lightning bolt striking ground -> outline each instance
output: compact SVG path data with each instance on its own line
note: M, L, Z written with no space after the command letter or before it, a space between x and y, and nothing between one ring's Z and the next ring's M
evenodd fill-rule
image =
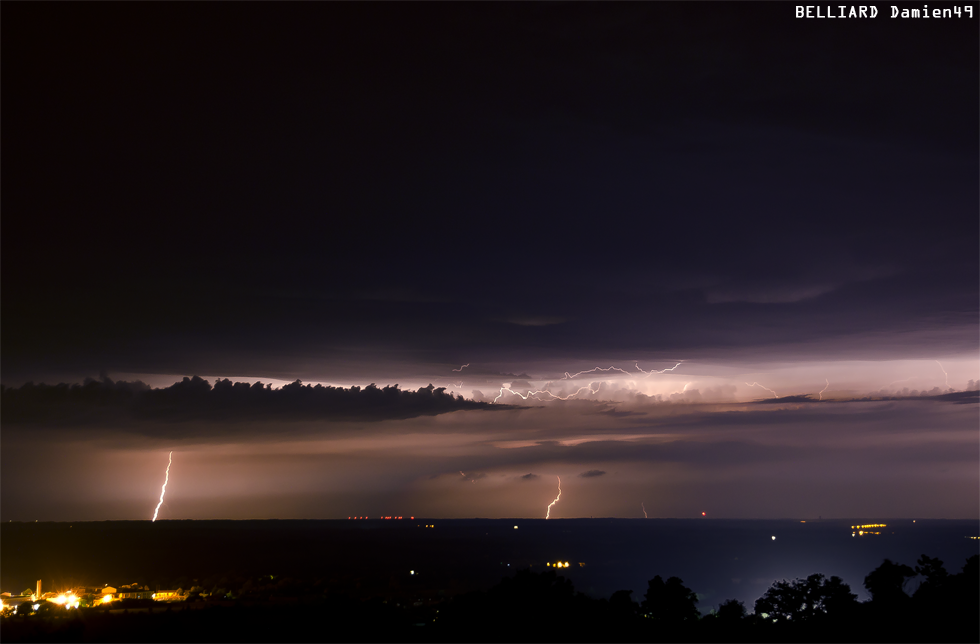
M167 484L169 480L169 470L172 463L172 450L169 455L168 465L166 469L165 480L162 487L160 498L153 515L151 522L155 522L157 518L159 510L163 502Z
M560 476L558 476L558 495L555 500L550 503L547 509L546 515L546 519L550 519L550 509L559 501L561 494L560 480Z
M758 386L772 393L774 398L779 398L779 396L772 390L756 382L750 383L744 383L748 386Z
M822 395L829 387L829 379L825 379L826 383L826 384L825 388L818 393L819 399L820 400L822 400Z
M644 518L647 519L648 519L648 515L646 509L645 511L645 506L644 502L641 502L641 507L644 514Z

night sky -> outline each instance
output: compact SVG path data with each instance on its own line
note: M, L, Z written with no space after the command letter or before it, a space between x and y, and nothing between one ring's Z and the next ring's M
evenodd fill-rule
M978 518L980 509L977 383L980 378L980 54L979 18L894 20L884 4L875 20L796 19L792 3L407 3L3 4L2 429L2 520L150 519L158 501L170 450L174 458L161 518L345 518L349 516L542 517L563 485L550 517L865 517Z

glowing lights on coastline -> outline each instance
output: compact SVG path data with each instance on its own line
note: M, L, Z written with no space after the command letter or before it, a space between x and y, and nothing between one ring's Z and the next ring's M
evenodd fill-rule
M570 566L569 562L560 562L560 561L553 564L549 562L545 565L550 566L551 566L559 568L567 568Z
M860 525L851 526L852 532L852 537L868 535L879 535L882 533L878 530L871 530L871 528L884 528L888 526L885 524L862 524Z
M172 450L169 455L168 465L166 469L165 480L163 484L161 493L160 498L153 515L151 522L155 522L157 518L159 510L163 503L165 493L167 484L169 480L169 470L172 463Z
M376 518L382 520L401 520L405 517L392 515L390 516L381 516ZM370 518L367 516L349 516L347 520L366 520ZM414 520L414 516L410 516L410 520Z
M550 519L550 511L552 507L559 501L561 494L560 480L560 476L558 476L558 496L548 505L545 519Z

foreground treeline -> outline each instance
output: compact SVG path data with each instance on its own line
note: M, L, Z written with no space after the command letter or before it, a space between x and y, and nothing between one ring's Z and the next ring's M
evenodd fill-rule
M182 603L165 607L151 602L131 602L125 611L46 609L43 615L10 616L2 620L2 641L203 641L692 641L764 641L915 642L980 641L980 556L970 556L960 573L949 574L940 560L923 555L914 567L886 560L863 580L872 600L861 602L842 579L815 574L803 579L775 582L750 610L739 601L729 599L716 610L703 615L697 608L697 596L680 578L653 577L641 598L629 590L618 591L608 599L595 600L575 591L571 581L552 571L537 573L524 570L486 591L468 593L438 604L419 606L378 599L366 601L321 594L251 600Z
M549 621L552 627L578 629L604 626L640 632L683 631L690 635L715 636L727 632L778 637L791 633L796 637L858 632L871 633L943 630L972 620L980 599L980 554L969 558L960 574L949 574L941 560L922 555L914 567L885 560L863 580L871 599L862 603L841 578L814 574L804 579L776 581L750 608L734 598L722 603L718 610L702 614L697 607L697 594L676 577L663 580L659 575L649 581L643 597L634 602L632 590L620 590L607 599L595 600L573 590L572 583L554 573L522 571L486 592L472 593L455 598L435 619L443 627L463 628L478 623L490 628L527 627Z

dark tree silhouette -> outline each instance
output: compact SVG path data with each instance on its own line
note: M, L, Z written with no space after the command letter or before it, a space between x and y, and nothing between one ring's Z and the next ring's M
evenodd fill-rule
M744 619L747 613L747 610L742 602L734 599L729 599L722 603L716 613L718 619L726 623L732 622Z
M643 613L651 618L666 622L672 622L695 621L700 617L700 613L696 607L697 599L696 593L684 586L682 580L677 577L670 577L666 582L658 575L648 581L648 588L642 606Z
M612 613L617 616L636 616L639 612L639 605L631 599L632 590L618 590L613 593L609 601L610 608Z
M887 557L880 566L866 576L864 583L865 587L872 596L872 601L883 605L894 606L900 605L910 599L903 589L908 578L915 577L916 571L906 565L893 563Z
M937 558L931 558L924 554L919 559L915 568L915 572L924 578L915 592L913 596L916 600L932 602L942 597L945 593L949 575L943 566L943 562Z
M811 622L817 619L842 616L856 605L856 595L850 592L850 587L839 578L833 575L828 581L822 574L814 574L804 579L797 579L791 582L785 580L774 583L764 595L755 602L755 613L771 621Z

